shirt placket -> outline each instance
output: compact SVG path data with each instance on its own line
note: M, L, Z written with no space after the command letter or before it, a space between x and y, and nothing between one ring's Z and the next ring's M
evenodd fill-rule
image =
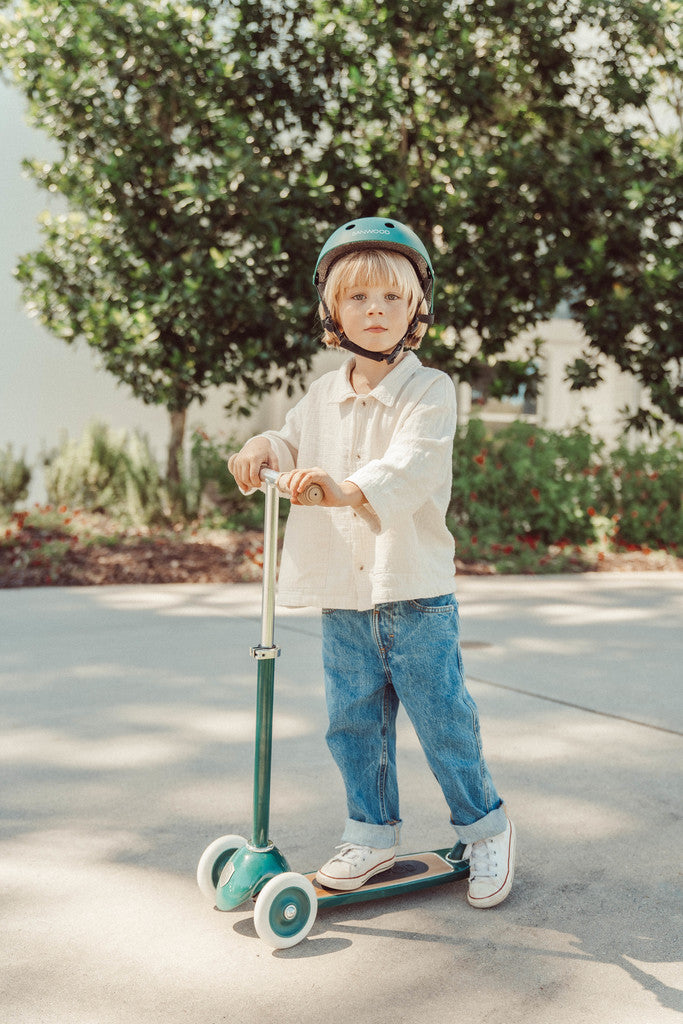
M357 594L365 604L371 591L370 575L373 545L371 535L356 511L352 513L353 547L353 565ZM366 397L355 398L353 417L352 443L350 457L350 473L357 471L369 461L369 436L370 400Z

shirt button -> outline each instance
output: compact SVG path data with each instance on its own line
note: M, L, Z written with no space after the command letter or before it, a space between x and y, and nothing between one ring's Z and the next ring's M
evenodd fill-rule
M362 565L360 566L359 567L359 571L363 571L364 570L364 566Z

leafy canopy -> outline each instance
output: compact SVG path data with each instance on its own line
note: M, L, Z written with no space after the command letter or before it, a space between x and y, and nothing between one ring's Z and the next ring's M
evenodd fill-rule
M100 351L106 366L144 400L180 410L218 383L240 384L245 402L284 379L300 378L317 343L310 275L318 248L331 228L356 215L392 215L411 223L435 252L438 326L422 353L434 364L500 392L538 379L536 344L522 359L505 357L506 345L566 303L585 329L590 348L569 372L576 387L597 383L602 356L610 356L645 383L655 408L680 421L681 231L680 0L406 0L330 2L298 0L172 2L168 0L17 0L3 26L2 61L31 100L32 119L59 142L63 156L51 163L30 165L37 182L68 200L67 213L44 216L42 249L23 258L18 273L36 313L65 341L82 336ZM658 120L663 96L669 121L663 129Z

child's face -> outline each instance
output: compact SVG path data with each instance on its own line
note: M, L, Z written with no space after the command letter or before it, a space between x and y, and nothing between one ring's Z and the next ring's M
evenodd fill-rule
M341 296L338 314L342 329L350 341L364 348L377 352L390 352L405 334L410 320L408 304L409 300L396 287L383 284L356 286L345 289Z

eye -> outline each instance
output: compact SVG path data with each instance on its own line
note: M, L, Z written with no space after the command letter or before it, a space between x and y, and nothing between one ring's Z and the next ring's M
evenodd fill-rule
M351 299L355 301L361 301L365 300L366 297L364 293L355 293L351 295Z
M401 296L394 293L388 293L386 297L389 301L401 300Z

